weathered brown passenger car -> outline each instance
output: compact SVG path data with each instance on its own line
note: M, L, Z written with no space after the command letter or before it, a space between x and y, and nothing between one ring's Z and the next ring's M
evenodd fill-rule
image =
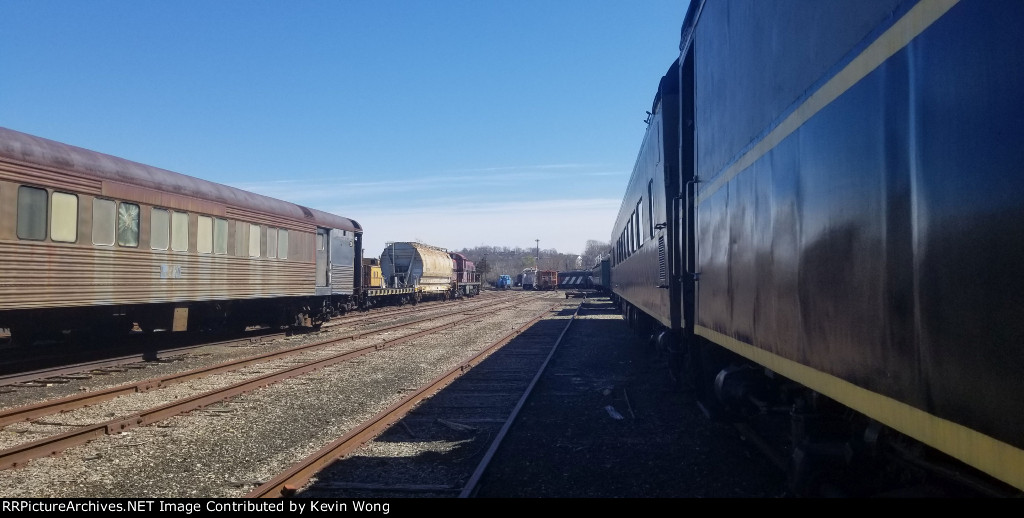
M43 334L126 330L132 328L179 331L204 327L301 324L310 325L349 305L360 274L361 227L353 220L218 184L0 127L0 328L9 328L14 341L30 343Z

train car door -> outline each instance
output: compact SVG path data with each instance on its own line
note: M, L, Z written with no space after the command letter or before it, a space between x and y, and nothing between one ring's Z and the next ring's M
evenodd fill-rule
M352 294L354 285L355 261L356 256L355 233L344 230L332 229L330 233L329 260L331 294Z
M317 228L316 241L316 253L315 257L316 263L316 283L317 293L319 296L322 288L329 294L330 289L329 285L330 277L330 264L329 229Z

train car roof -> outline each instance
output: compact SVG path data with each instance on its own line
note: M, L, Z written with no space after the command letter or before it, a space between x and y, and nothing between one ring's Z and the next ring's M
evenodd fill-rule
M362 227L354 220L258 194L117 157L0 127L0 158L80 175L84 177L96 178L219 203L229 206L312 223L318 226L362 233Z

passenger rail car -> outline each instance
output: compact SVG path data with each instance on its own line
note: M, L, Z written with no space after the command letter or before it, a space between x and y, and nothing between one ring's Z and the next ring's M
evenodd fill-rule
M189 329L267 324L312 325L348 302L359 275L356 250L360 250L362 228L353 220L192 177L10 130L0 127L0 327L9 328L14 342L30 343L50 332L126 331L130 329L180 331Z
M921 469L921 480L951 477L987 488L991 494L1018 494L1024 487L1024 288L1024 148L1018 141L1024 133L1024 46L1019 28L1024 22L1024 3L944 0L875 0L860 2L692 0L683 24L678 58L658 86L643 143L612 233L611 288L630 325L648 335L667 356L672 373L694 389L707 413L737 420L784 410L793 431L791 458L793 487L806 488L877 461L880 453L894 453Z
M591 284L594 289L603 293L610 293L610 288L609 284L611 276L610 259L611 253L599 259L595 265L591 270Z

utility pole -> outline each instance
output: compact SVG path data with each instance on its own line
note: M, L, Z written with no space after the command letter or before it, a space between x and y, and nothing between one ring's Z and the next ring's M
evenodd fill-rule
M539 271L539 239L535 239L536 244L536 248L535 265L538 269Z

